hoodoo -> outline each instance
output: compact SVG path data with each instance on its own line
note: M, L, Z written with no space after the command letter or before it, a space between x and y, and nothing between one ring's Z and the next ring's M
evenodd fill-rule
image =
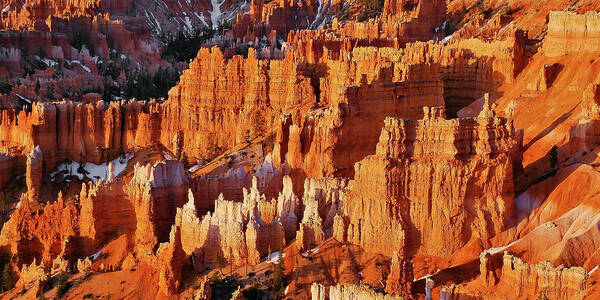
M79 0L0 0L0 299L387 299L600 299L600 133L600 5L599 1L381 0L185 0Z

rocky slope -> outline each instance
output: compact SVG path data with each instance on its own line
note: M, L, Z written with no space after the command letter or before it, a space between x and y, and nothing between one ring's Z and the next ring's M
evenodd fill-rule
M580 2L395 0L377 1L126 1L0 1L0 35L0 214L0 260L4 298L58 297L66 291L55 283L66 276L71 285L64 297L70 299L114 297L148 299L499 299L593 299L600 295L597 269L600 262L599 166L600 91L596 2ZM150 99L160 86L161 99L135 100L137 94ZM195 57L180 59L178 49Z

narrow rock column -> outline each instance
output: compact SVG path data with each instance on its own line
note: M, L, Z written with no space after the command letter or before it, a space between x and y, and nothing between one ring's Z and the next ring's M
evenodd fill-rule
M406 297L411 295L411 289L414 276L413 271L413 267L410 259L405 258L403 254L396 251L393 255L392 258L390 274L389 275L386 282L386 287L385 291L389 294L394 295L398 295Z
M495 285L497 282L496 274L495 274L493 265L492 258L489 252L485 251L480 254L480 266L481 280L484 286L488 286Z
M29 202L38 203L40 198L43 160L43 155L42 151L39 146L36 146L29 154L27 157L26 168L26 174L27 196Z

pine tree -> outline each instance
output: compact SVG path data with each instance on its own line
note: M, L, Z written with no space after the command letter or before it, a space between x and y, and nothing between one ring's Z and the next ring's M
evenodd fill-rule
M227 264L227 260L225 258L222 253L219 252L217 255L217 261L216 261L219 268L219 272L222 273L222 268Z
M3 191L1 192L0 193L0 211L3 212L7 209L8 205L8 198L5 192Z
M62 298L66 293L70 287L70 283L68 281L68 274L65 272L63 272L58 275L57 292L57 296L58 298Z
M278 261L275 265L274 263L273 276L273 287L276 289L282 289L285 283L285 274L284 276L285 267L283 263L283 251L279 251Z
M1 277L0 275L2 291L6 291L10 290L15 287L14 286L14 280L11 268L9 263L6 263L2 272Z
M233 269L233 263L230 263L230 276L231 276L233 272L232 267ZM229 250L229 257L233 258L231 257L233 257L233 253L231 247Z
M185 169L189 169L190 163L189 164L189 159L186 153L184 152L183 151L182 158L182 162L183 164Z
M47 88L47 92L46 95L49 100L54 100L54 91L55 87L53 83L50 83Z
M480 14L481 13L484 13L486 9L486 5L484 0L478 0L477 5L479 9Z
M551 169L553 169L553 170L557 168L558 160L558 149L556 145L554 145L551 149L549 153L549 157Z
M40 88L40 84L39 80L36 80L35 88L36 96L39 92Z

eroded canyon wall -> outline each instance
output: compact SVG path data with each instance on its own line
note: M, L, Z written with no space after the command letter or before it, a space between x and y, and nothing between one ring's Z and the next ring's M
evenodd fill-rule
M425 108L424 119L417 121L388 118L380 136L376 154L367 157L355 165L355 181L348 201L345 205L345 214L348 221L347 238L349 242L359 245L370 251L392 256L395 251L411 256L417 253L439 256L449 256L473 238L487 239L502 231L512 213L514 195L512 179L513 153L518 146L511 120L495 116L488 106L478 117L447 120L442 107ZM383 241L379 236L387 236Z
M591 11L584 14L578 14L574 12L560 11L551 11L548 18L548 33L543 43L543 54L549 57L556 57L568 54L585 52L594 53L600 52L600 30L598 29L600 25L600 14Z

